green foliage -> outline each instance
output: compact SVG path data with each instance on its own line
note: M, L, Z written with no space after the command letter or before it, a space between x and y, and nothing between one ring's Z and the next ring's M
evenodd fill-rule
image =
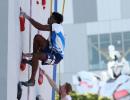
M95 94L86 94L82 95L78 94L77 93L73 91L73 92L70 93L70 94L72 98L72 100L112 100L109 98L105 97L101 97ZM55 100L60 100L58 95L57 94Z
M98 100L98 95L94 94L87 94L86 96L89 98L86 100Z
M110 100L110 98L106 97L99 97L98 100Z

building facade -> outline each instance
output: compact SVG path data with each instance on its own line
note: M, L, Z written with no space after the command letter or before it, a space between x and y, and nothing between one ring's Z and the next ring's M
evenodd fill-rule
M65 31L66 35L66 42L67 40L65 52L64 69L63 73L61 73L61 80L64 84L65 81L72 83L72 75L73 75L79 71L85 70L88 71L99 71L106 70L107 68L107 63L109 59L108 54L108 46L111 44L115 45L116 50L119 50L123 56L125 56L128 61L130 61L130 43L129 45L130 39L130 16L129 9L130 9L129 5L130 1L128 0L77 0L73 0L72 2L73 16L73 22L71 23L65 23L64 26Z

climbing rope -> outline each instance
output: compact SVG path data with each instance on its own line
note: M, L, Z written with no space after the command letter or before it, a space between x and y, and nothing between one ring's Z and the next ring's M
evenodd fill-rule
M50 0L50 15L52 15L52 4L53 0Z
M59 64L59 89L61 85L61 65L60 67L61 61ZM64 13L65 1L66 0L63 0L62 9L62 16ZM59 94L59 100L61 99L61 96Z
M62 16L64 14L65 2L65 0L63 0L62 11Z

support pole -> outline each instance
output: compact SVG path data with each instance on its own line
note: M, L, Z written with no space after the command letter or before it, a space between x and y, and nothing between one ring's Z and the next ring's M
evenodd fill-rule
M56 67L58 66L54 65L53 68L53 79L56 83L56 70L57 72ZM57 2L58 4L57 0L54 0L54 11L57 12ZM55 100L55 91L56 90L52 89L52 100Z

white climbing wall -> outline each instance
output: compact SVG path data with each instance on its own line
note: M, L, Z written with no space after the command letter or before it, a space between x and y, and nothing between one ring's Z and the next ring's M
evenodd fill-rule
M28 66L25 71L21 72L19 68L21 58L21 53L22 51L27 52L29 52L29 35L31 31L31 38L33 40L34 35L37 34L37 30L32 26L31 25L31 30L30 32L29 29L29 23L26 19L25 30L25 31L21 33L19 30L19 7L21 6L23 10L24 11L28 14L30 14L30 0L9 0L8 5L9 5L8 12L8 55L8 65L7 79L8 77L7 84L7 100L18 100L16 99L17 95L17 85L18 81L27 81L28 79ZM35 100L36 95L40 94L41 95L43 96L44 100L51 100L52 90L52 89L48 83L49 82L45 79L42 86L37 85L37 81L38 76L36 79L36 84L34 87L30 87L28 93L28 88L27 88L23 86L23 94L21 100ZM32 17L41 23L46 24L48 18L50 13L50 0L46 0L47 2L46 8L47 9L43 10L41 4L37 5L36 2L36 0L32 0ZM52 76L52 66L41 66L50 74L48 75ZM47 39L49 33L45 32L39 32L44 35ZM31 51L32 49L32 40L31 42ZM29 67L30 71L31 73L31 67ZM40 1L42 0L38 0Z

